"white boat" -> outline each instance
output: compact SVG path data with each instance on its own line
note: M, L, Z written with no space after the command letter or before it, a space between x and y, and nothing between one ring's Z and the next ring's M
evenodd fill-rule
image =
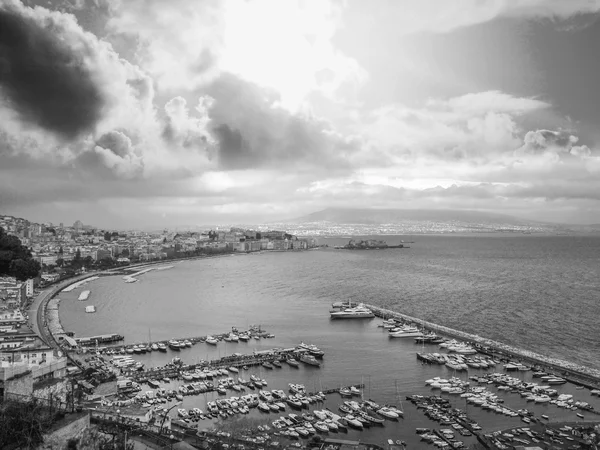
M399 414L390 408L386 407L382 407L376 412L384 417L391 419L397 419L399 416Z
M84 301L88 299L91 292L88 290L82 291L78 298L79 301Z
M393 331L389 333L390 338L395 338L418 337L422 337L423 333L415 327L404 327L397 331Z
M265 412L269 412L271 411L268 404L263 402L260 402L257 407L262 411Z
M212 345L216 345L218 344L218 340L211 336L208 336L206 339L206 343Z
M86 305L85 312L88 313L95 313L96 311L95 306L91 305L87 306Z
M364 306L361 302L357 307L351 307L338 311L331 311L330 315L332 319L352 319L371 318L375 317L374 313L371 310Z

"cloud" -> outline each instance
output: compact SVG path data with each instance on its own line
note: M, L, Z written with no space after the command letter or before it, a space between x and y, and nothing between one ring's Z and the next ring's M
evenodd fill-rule
M237 0L194 2L175 0L167 2L138 0L121 0L111 4L111 14L106 26L112 34L109 39L125 36L135 43L135 61L151 74L161 92L182 94L208 85L223 73L230 73L263 87L274 89L279 93L279 105L293 112L303 109L306 97L313 91L318 91L334 99L341 91L352 90L367 79L367 73L356 61L336 49L331 41L341 22L342 8L338 2L326 0L315 2L266 0L245 1Z
M356 140L338 135L328 122L307 115L293 114L279 106L279 98L274 92L263 89L253 83L245 81L232 74L224 74L207 89L212 100L207 108L213 133L219 145L219 165L223 170L291 164L298 170L308 167L338 168L343 169L351 166L351 158L360 150Z
M162 90L173 92L185 87L192 89L212 79L217 62L217 55L222 47L223 11L218 1L212 0L200 2L191 2L184 0L172 0L168 2L137 0L120 0L110 3L110 15L106 28L115 35L124 35L131 38L136 43L135 54L136 63L144 67Z
M374 8L373 13L382 15L391 16L396 19L398 28L405 34L422 32L445 33L464 27L485 23L503 17L526 19L541 19L562 20L571 18L578 15L595 13L600 11L600 2L585 0L494 0L490 1L468 0L460 0L452 2L447 2L443 0L424 0L417 2L394 2L381 4L380 9Z
M73 39L71 18L59 13L52 13L40 8L30 9L15 1L3 1L0 5L0 91L8 100L11 106L23 120L37 125L66 138L72 138L78 135L92 130L101 117L106 100L95 78L93 69L87 61L91 51L84 39Z
M469 158L477 160L487 155L515 149L519 144L519 127L516 120L521 116L550 108L548 103L534 99L516 97L497 91L489 91L445 99L431 99L420 107L408 107L404 105L391 105L378 109L358 118L353 126L358 128L372 146L387 149L386 153L389 160L402 160L409 156L422 157L426 155L433 156L446 160L463 160Z

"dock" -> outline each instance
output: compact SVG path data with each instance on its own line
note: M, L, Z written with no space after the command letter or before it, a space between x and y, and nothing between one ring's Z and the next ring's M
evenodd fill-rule
M76 338L75 341L78 345L83 346L94 346L101 343L106 343L117 342L122 340L125 338L121 335L117 334L113 333L114 334L110 334L88 337L80 338Z
M184 372L191 372L197 370L206 368L210 370L219 369L226 369L229 367L243 368L245 366L251 367L260 365L266 362L280 361L284 361L289 358L298 356L299 351L295 349L275 349L253 354L225 356L219 359L208 361L202 361L196 364L191 364L187 365L181 364L167 364L166 366L144 370L124 370L123 374L129 376L132 380L136 381L156 378L161 379L167 377L178 377Z
M168 345L169 341L177 341L179 342L188 341L193 344L202 343L206 342L208 336L194 336L190 337L186 337L174 338L167 340L147 341L128 344L114 345L101 349L103 351L121 352L131 348L141 346L145 348L154 344L163 344ZM258 326L252 326L249 330L243 331L238 331L236 328L235 331L228 331L224 333L211 335L220 342L222 341L228 343L227 338L232 332L238 334L247 334L250 338L247 342L251 340L271 338L275 336ZM99 343L108 343L123 340L123 336L121 339L110 341L99 341ZM240 344L246 343L242 340L236 342Z
M572 383L594 389L600 388L600 370L581 366L571 362L549 357L530 351L513 347L503 343L429 322L394 311L368 304L364 305L372 310L376 317L387 319L392 318L403 321L417 324L427 330L452 338L468 342L479 352L495 358L506 360L515 359L541 369L558 374Z

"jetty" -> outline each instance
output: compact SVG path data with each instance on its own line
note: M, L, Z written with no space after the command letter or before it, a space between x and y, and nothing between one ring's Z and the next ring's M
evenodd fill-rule
M395 311L369 304L365 304L376 316L385 319L393 318L397 320L419 324L422 328L448 337L465 341L471 345L479 352L495 358L506 360L515 359L541 369L559 374L570 382L593 389L600 389L600 370L581 366L574 363L546 356L527 350L516 348L500 342L426 321Z
M83 346L94 346L101 343L106 343L117 342L122 340L125 338L121 335L117 334L113 333L114 334L108 334L88 337L80 338L76 338L75 341L78 345Z
M286 349L274 349L266 351L262 351L251 354L236 354L209 361L201 361L196 364L187 364L189 365L171 363L161 367L142 370L129 369L123 370L123 374L136 381L155 378L161 379L167 377L179 377L181 373L205 369L213 370L216 369L226 369L230 367L242 368L261 365L266 362L272 363L274 361L284 361L290 358L295 358L304 351L295 348L290 348Z
M120 352L124 352L128 349L138 346L142 346L144 348L153 344L163 344L168 346L170 341L175 341L180 342L189 341L192 345L205 342L209 336L194 336L190 337L173 338L166 340L151 341L138 342L129 344L115 345L100 349L100 351ZM233 333L238 335L239 343L240 344L247 342L239 338L239 335L244 335L248 336L248 341L252 340L274 338L274 335L266 331L259 326L251 326L247 331L239 331L235 328L224 333L210 335L215 339L220 342L222 341L228 343L229 336ZM99 341L99 343L104 343L113 342L115 341Z

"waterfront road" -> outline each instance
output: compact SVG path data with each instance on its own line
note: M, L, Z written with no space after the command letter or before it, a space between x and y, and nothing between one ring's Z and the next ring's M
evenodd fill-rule
M64 280L54 285L48 287L39 293L34 299L29 310L29 326L46 344L52 347L58 348L57 344L51 335L47 325L44 312L48 301L57 293L69 285L85 278L100 274L100 272L96 273L88 273Z

